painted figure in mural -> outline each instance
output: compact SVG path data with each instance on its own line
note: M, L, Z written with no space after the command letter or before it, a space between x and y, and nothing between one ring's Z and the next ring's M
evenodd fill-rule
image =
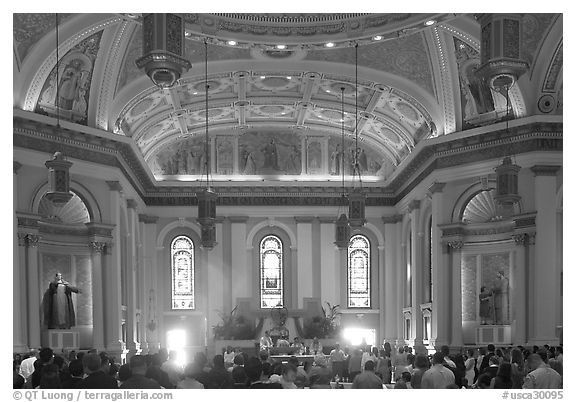
M184 149L180 149L177 153L178 157L178 174L186 174L187 170L187 166L186 165L187 160Z
M79 90L78 93L78 98L76 102L74 104L72 110L77 113L81 115L85 115L86 113L87 106L85 97L86 93L86 87L85 89L83 85Z
M245 175L254 175L256 172L256 166L254 156L252 151L248 150L249 151L244 151L244 155L245 161L243 173Z
M299 151L297 146L296 145L292 145L290 153L288 156L285 169L287 174L299 174L299 173L301 169L301 160L299 156Z
M194 174L195 170L196 160L196 158L194 154L193 149L188 150L190 151L185 151L186 155L187 174Z
M508 315L509 307L509 280L505 276L503 271L498 271L496 275L496 279L495 284L493 291L494 297L494 302L495 318L496 324L500 325L509 323Z
M72 110L73 104L77 98L81 75L80 67L81 65L81 60L74 60L68 64L64 70L62 78L59 85L59 108L67 110Z
M48 86L43 93L41 99L40 103L45 104L54 104L54 102L56 94L56 74L54 73L50 75L49 84Z
M336 148L332 153L330 157L330 173L338 175L341 174L342 158L343 155L341 146L340 144L336 144Z
M492 308L491 304L492 298L493 293L484 286L482 286L480 290L479 298L480 302L479 315L480 315L481 325L485 325L492 320Z
M263 168L267 168L277 170L279 170L278 163L278 154L277 147L273 138L272 137L269 144L267 144L261 149L264 154L264 163Z
M75 325L75 315L74 308L71 296L72 292L81 294L81 290L71 285L62 278L62 274L58 272L50 283L44 295L43 301L44 317L44 322L49 329L69 329Z

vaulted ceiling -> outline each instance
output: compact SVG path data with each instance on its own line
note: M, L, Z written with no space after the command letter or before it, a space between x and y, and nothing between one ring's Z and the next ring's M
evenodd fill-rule
M505 102L496 94L488 92L489 103L479 98L467 99L467 89L475 85L468 74L471 66L479 63L479 25L473 15L443 14L184 14L186 25L186 57L193 65L172 89L158 89L134 63L142 54L141 14L59 14L59 78L70 68L76 71L74 87L60 85L60 96L69 97L67 106L58 113L62 119L131 138L156 178L170 177L174 179L196 174L189 155L185 171L164 166L168 159L185 160L182 148L191 155L203 140L205 121L204 39L208 40L209 130L214 142L214 155L225 165L224 156L230 148L230 168L215 169L216 178L228 179L243 172L246 155L253 151L259 153L258 144L274 137L280 147L282 169L287 173L305 174L302 170L288 172L290 146L297 150L300 162L316 151L308 145L317 140L323 166L331 166L329 159L342 135L342 106L344 110L344 134L349 141L356 133L371 165L366 174L384 178L392 173L422 140L487 123L505 109ZM14 108L55 116L56 55L55 14L14 14ZM523 20L522 54L532 67L524 83L516 87L511 95L516 117L545 112L536 110L527 100L537 88L538 94L548 91L558 104L552 112L561 112L562 80L562 25L558 14L524 14ZM333 174L332 168L319 169L316 173ZM549 61L542 67L538 58L545 58Z

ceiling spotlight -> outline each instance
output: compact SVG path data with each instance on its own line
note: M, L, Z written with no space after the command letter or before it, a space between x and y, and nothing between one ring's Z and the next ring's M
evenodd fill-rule
M185 31L185 37L190 37L192 35L191 32L187 31Z
M332 91L329 89L324 90L328 93L329 93Z
M329 42L324 45L324 46L328 48L331 48L335 46L336 45L332 42Z
M227 44L231 46L236 46L237 44L237 42L233 40L229 40L228 42L227 40Z
M382 40L383 37L381 35L377 35L372 38L372 39L376 41L378 41Z
M287 46L283 44L278 44L277 46L276 44L276 49L281 50L287 49L286 48Z
M267 77L265 76L260 76L260 79L264 79Z
M434 20L429 20L425 22L426 27L427 26L430 26L436 23L436 21Z
M193 95L197 95L199 93L197 92L193 92Z
M290 76L285 77L289 80L290 80L293 78Z

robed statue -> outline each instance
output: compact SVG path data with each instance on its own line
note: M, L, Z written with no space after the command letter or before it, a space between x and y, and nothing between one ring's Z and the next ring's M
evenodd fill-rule
M481 322L481 325L485 325L492 321L493 317L492 304L492 300L493 292L482 285L479 296L480 307L479 305L479 314Z
M509 323L509 281L505 276L503 271L498 271L496 275L496 279L495 284L493 291L494 297L494 310L495 320L496 324L500 325Z
M71 293L81 293L80 289L71 285L62 278L62 274L58 272L50 283L48 288L45 293L43 298L44 322L48 329L69 329L75 325L75 314Z

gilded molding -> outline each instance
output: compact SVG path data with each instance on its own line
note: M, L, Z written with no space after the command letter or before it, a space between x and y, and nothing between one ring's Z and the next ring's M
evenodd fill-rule
M41 236L36 234L28 234L26 237L27 241L27 245L31 247L37 247L39 242L41 238Z

